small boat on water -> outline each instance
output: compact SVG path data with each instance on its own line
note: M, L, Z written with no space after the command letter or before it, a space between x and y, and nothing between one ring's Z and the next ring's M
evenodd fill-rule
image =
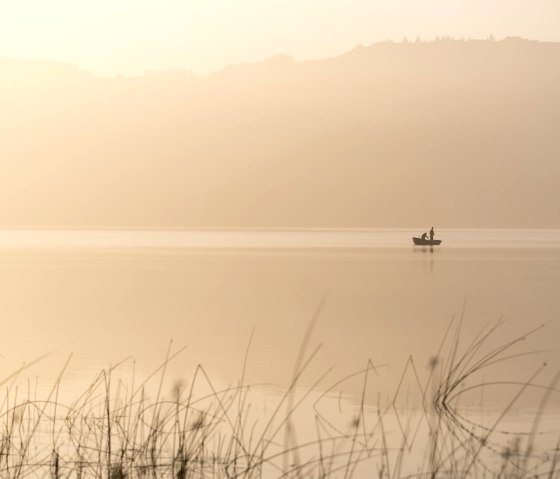
M424 239L416 237L411 238L413 239L414 245L429 246L441 245L442 240L434 240Z

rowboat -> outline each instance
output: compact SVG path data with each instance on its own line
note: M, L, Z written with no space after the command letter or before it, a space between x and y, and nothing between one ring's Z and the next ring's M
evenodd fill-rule
M440 245L442 241L443 240L433 240L423 239L416 237L412 237L413 241L415 245L430 246Z

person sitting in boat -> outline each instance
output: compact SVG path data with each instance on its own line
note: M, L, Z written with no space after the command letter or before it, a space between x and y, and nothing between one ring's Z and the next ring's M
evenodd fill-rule
M434 230L433 225L430 230L430 241L433 241L434 237Z
M423 241L427 240L427 238L428 234L425 232L424 232L421 237L421 240L425 240Z

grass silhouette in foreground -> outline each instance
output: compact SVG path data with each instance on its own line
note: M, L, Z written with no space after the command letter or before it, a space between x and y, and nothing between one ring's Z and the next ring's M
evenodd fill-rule
M270 411L254 411L255 385L245 384L246 359L241 378L235 385L218 388L201 365L197 366L189 385L176 383L171 398L165 398L166 368L184 349L173 352L170 344L164 363L140 384L135 384L135 374L128 383L117 373L128 360L100 372L82 394L71 404L64 404L59 398L60 385L67 362L45 399L40 399L30 385L25 392L14 381L31 363L1 382L7 388L1 404L0 476L4 478L42 477L65 478L177 478L224 477L228 478L295 477L375 477L388 479L410 477L468 477L555 478L560 476L559 431L541 431L540 427L560 375L544 386L536 381L544 366L540 366L527 381L505 381L503 385L514 387L513 393L488 424L476 420L459 403L459 399L488 385L478 381L477 374L490 368L540 351L519 352L516 348L537 329L493 347L490 340L502 325L503 319L490 323L465 347L460 346L461 324L452 321L443 339L440 349L430 362L424 380L410 357L392 399L372 405L366 399L366 391L380 368L369 361L365 368L339 381L322 394L316 388L323 376L305 390L297 384L321 347L306 353L316 317L304 338L291 383L277 399ZM333 391L350 378L362 381L363 392L346 423L338 424L319 407ZM504 419L528 389L542 393L529 430L520 432L504 429ZM404 383L410 379L421 399L414 409L402 413ZM304 422L312 425L313 437L297 440ZM149 388L150 380L158 384Z

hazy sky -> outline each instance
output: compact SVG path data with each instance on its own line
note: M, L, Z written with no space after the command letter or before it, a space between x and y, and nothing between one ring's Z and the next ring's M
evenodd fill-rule
M358 45L389 39L400 40L405 36L413 40L419 34L424 40L444 35L485 38L492 34L499 38L510 35L517 35L533 39L560 41L560 0L301 0L0 0L0 56L69 61L102 75L142 73L147 70L170 69L187 69L200 73L216 70L227 64L258 60L282 53L305 59L337 55Z

